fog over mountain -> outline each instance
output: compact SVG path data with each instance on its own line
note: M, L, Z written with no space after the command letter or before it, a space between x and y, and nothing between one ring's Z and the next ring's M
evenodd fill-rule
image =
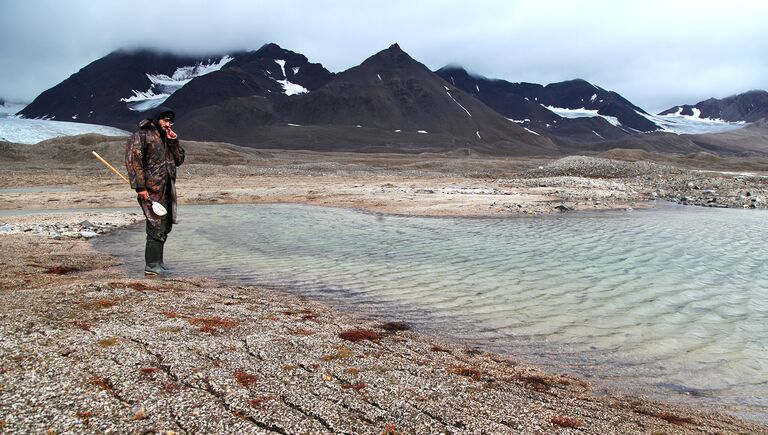
M619 93L651 114L677 105L730 96L752 89L768 89L768 26L768 2L737 0L725 3L685 1L673 2L652 1L633 4L607 1L561 2L484 1L472 3L453 0L441 1L368 3L358 4L340 0L317 3L290 0L278 3L220 0L214 6L202 0L157 5L156 10L125 1L95 2L84 0L40 0L32 2L0 1L0 40L14 42L0 44L0 96L8 101L28 101L75 73L82 67L122 47L143 47L196 57L210 53L256 50L270 41L320 61L333 73L350 69L381 49L397 41L408 53L434 71L448 64L462 65L474 73L515 82L547 84L580 78Z

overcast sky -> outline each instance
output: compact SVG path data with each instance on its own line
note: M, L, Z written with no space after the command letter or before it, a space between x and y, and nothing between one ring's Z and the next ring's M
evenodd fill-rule
M201 0L144 2L113 0L0 0L0 98L27 102L91 62L118 48L140 46L187 53L206 53L240 49L257 49L269 41L303 54L336 73L360 64L364 59L396 42L414 58L434 70L448 64L457 64L486 77L545 84L580 77L606 89L616 91L643 108L654 113L678 104L694 103L710 97L721 98L752 89L768 89L768 0L690 1L491 0L459 1L450 0L324 1Z

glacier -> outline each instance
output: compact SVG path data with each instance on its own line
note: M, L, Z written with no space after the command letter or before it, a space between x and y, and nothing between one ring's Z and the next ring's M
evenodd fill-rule
M700 112L694 111L694 115L681 115L682 108L677 113L666 115L651 115L638 111L634 111L639 115L644 117L658 126L661 131L678 134L696 134L717 133L729 131L741 128L747 124L744 121L734 122L725 121L721 119L699 118ZM584 108L575 109L561 108L543 105L541 106L565 118L594 117L598 116L603 118L615 126L622 127L622 125L616 117L599 114L597 110L593 110Z
M27 119L14 116L2 116L0 113L0 141L24 144L35 144L41 141L63 136L69 136L93 133L109 136L128 136L130 133L126 131L112 127L100 125L48 120L38 119Z
M133 95L125 98L121 98L120 101L128 103L128 107L132 110L141 112L149 110L159 106L172 94L195 78L217 71L235 58L226 55L217 62L212 62L205 64L200 63L196 65L180 67L174 72L172 76L161 74L154 75L150 74L145 74L151 83L150 88L145 91L133 90Z

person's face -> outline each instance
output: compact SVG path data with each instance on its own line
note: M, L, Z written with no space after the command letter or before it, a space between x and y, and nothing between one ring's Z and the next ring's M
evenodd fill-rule
M173 124L173 122L168 118L162 118L158 121L160 128L166 129L170 128Z

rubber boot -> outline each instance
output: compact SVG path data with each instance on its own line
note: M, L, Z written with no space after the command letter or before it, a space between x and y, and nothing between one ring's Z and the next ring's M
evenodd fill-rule
M172 272L170 268L164 263L164 242L160 244L159 253L160 253L159 258L160 258L159 262L159 266L167 273L171 273Z
M163 244L164 243L148 237L145 248L145 276L165 276L170 273L161 267Z

